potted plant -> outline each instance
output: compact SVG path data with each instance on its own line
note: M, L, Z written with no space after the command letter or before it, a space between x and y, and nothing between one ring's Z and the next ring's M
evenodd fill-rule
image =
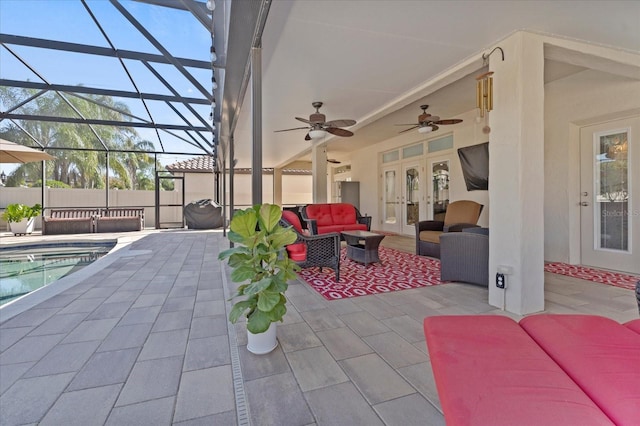
M17 203L7 205L2 215L2 219L9 223L10 229L15 235L28 234L32 234L35 222L35 218L42 213L42 206L39 204L35 204L34 206L30 207L24 204Z
M300 268L288 258L285 247L296 240L295 232L278 224L283 212L278 205L262 204L235 213L230 224L229 240L239 245L219 253L219 260L228 259L228 264L232 268L231 281L241 284L233 297L246 297L235 303L229 315L229 320L235 324L242 314L246 314L248 337L247 349L252 353L261 354L270 352L277 346L276 333L276 322L281 321L286 312L286 299L284 294L287 289L289 280L297 277L296 271Z

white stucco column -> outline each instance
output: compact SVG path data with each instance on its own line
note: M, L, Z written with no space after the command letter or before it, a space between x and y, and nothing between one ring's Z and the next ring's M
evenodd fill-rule
M489 303L513 313L521 315L544 310L544 72L543 42L533 34L518 32L498 45L504 50L505 60L501 61L500 52L495 52L490 59L490 70L496 72L493 76L494 92L494 110L490 113L490 171L489 175L490 219ZM496 273L500 270L506 272L506 290L496 288Z
M273 177L273 202L274 204L282 206L282 168L274 168Z
M312 147L312 163L313 203L327 203L327 151L325 145L314 144Z

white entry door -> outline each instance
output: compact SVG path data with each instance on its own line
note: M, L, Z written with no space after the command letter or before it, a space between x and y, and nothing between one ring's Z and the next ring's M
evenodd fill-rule
M581 128L581 195L580 199L581 211L581 264L632 273L640 273L640 116Z
M402 224L401 211L401 188L400 183L401 179L398 166L382 168L382 183L382 229L387 232L400 233Z

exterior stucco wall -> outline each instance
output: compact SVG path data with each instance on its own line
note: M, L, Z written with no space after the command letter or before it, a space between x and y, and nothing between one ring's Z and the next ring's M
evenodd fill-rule
M640 82L629 78L617 76L594 70L587 70L545 85L545 260L575 263L580 263L580 166L579 127L628 116L640 109Z

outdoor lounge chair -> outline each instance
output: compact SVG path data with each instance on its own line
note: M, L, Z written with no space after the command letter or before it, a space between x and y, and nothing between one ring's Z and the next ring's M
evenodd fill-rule
M461 200L449 203L445 216L444 221L420 221L415 223L416 237L416 254L431 257L440 258L440 235L447 232L458 232L465 228L478 227L477 223L484 205L468 200Z
M340 256L340 233L330 233L318 235L305 235L306 231L303 231L299 218L293 211L283 210L281 222L284 226L291 227L297 233L297 241L287 247L289 258L296 262L301 268L316 267L329 267L335 271L335 281L339 282Z

